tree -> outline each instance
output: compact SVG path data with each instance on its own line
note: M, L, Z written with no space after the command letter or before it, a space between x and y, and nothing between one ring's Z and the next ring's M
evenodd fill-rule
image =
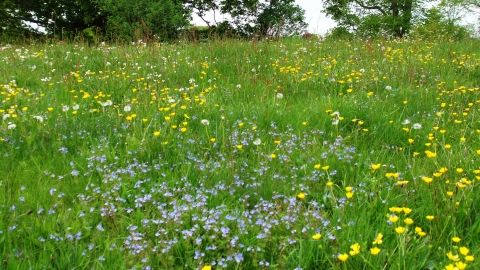
M402 37L409 32L412 26L412 21L413 15L418 9L421 0L324 0L324 10L326 14L336 21L339 27L345 28L364 36L383 34L382 33L398 37Z
M154 35L162 41L176 39L180 31L189 25L189 21L191 17L189 9L184 6L182 1L178 0L138 0L134 1L128 0L93 0L98 4L100 12L106 15L106 30L109 37L117 39L123 39L130 40L142 37L153 38Z

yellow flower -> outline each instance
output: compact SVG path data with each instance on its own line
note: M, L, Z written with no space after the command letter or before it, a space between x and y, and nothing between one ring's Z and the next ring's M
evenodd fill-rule
M474 260L474 256L468 255L469 256L465 256L465 260L469 262L473 262Z
M461 238L457 237L453 237L452 240L453 241L457 243L461 241Z
M357 243L354 244L350 246L351 251L349 252L351 256L354 256L360 253L360 245Z
M214 138L212 138L209 140L213 143L217 140Z
M319 164L315 164L314 167L314 169L320 169L321 167L321 165Z
M46 109L50 112L53 111L53 107L49 107ZM480 150L479 149L479 151L480 151Z
M303 199L307 196L303 193L300 193L296 196L300 199Z
M432 152L428 150L426 150L425 153L426 154L428 158L434 158L438 155L434 152Z
M379 233L376 238L372 244L376 245L378 244L382 244L383 242L382 237L383 239L383 234L381 233Z
M201 270L210 270L213 268L209 265L204 265L206 266L203 266Z
M404 220L405 224L410 225L414 223L414 222L411 218L407 218L405 219Z
M453 255L451 251L446 254L449 259L449 260L457 262L455 261L459 261L459 256L457 255Z
M379 163L377 164L371 164L371 168L374 172L375 171L381 167L381 164Z
M338 257L338 259L344 262L348 259L349 255L348 257L348 254L339 254Z
M396 223L398 220L399 219L398 216L392 215L389 216L389 221L393 223Z
M318 240L323 236L320 234L316 234L312 236L312 239L317 240Z
M160 135L160 131L156 131L155 133L154 131L154 136L157 137Z
M346 195L347 198L352 198L354 195L354 193L352 192L347 192Z
M182 132L182 133L187 131L187 128L184 127L179 130Z
M464 169L463 171L463 168L456 168L456 171L459 173L463 173Z
M375 256L379 254L381 250L382 249L377 248L379 247L375 247L370 249L370 253Z
M414 139L410 139L412 138L408 139L408 141L411 145L414 141Z
M461 254L465 256L469 253L469 249L466 247L460 247L459 251L460 251Z
M350 192L354 189L350 186L349 186L344 189L348 192Z
M425 217L429 220L433 220L434 218L434 216L432 215L430 215Z
M238 145L236 146L238 150L241 150L243 147L243 145Z
M333 186L333 182L330 181L325 184L330 187Z
M302 125L305 125L303 126L307 125L307 122L303 121L305 122L302 122Z
M454 195L454 192L450 191L447 191L446 194L451 197Z
M468 265L464 263L460 261L461 262L456 262L456 268L459 268L457 269L462 270L466 268L467 266Z
M328 170L329 168L328 164L327 166L323 166L322 169L323 170Z
M270 157L273 159L277 158L276 157L276 155L272 153L271 155L270 153Z
M448 264L450 265L445 266L445 270L456 270L454 265L452 264Z
M405 228L400 226L400 227L395 228L395 230L398 234L402 234L407 230Z
M404 207L402 208L404 213L407 215L412 211L412 209Z

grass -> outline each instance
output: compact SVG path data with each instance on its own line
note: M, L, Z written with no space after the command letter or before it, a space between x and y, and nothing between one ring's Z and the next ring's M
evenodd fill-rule
M3 46L0 50L0 129L0 188L0 249L2 268L12 269L297 269L474 269L478 267L480 227L480 197L479 192L480 166L479 71L478 39L457 43L443 41L384 40L326 41L287 39L273 42L219 41L203 44L145 44L140 42L126 46L107 44L94 47L78 44Z

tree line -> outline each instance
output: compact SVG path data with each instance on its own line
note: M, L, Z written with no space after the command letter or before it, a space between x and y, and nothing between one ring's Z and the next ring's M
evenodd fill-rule
M133 40L139 37L155 39L161 41L174 40L184 31L190 29L192 15L195 14L205 22L209 30L218 33L231 33L242 36L275 36L298 35L306 30L305 11L292 0L120 0L0 0L0 32L2 36L15 35L51 35L65 37L74 37L79 35L95 37L100 36L105 39ZM324 12L339 24L331 33L339 35L345 34L352 35L373 36L379 33L396 37L403 37L415 27L433 23L441 26L450 23L456 24L458 17L450 18L445 15L445 8L460 5L464 6L480 6L477 0L443 0L441 5L428 9L422 8L428 0L323 0ZM216 21L219 14L232 18L228 20ZM40 26L44 30L41 34L32 25ZM214 13L213 19L206 18L208 13Z

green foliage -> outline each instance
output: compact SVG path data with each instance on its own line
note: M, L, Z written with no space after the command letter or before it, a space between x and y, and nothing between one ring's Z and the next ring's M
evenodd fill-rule
M136 40L144 38L151 39L155 38L161 41L170 40L177 38L181 30L185 28L189 23L189 11L183 6L181 1L175 0L158 1L144 0L133 1L123 0L116 1L108 0L95 0L100 9L106 16L106 29L107 35L110 39L129 40Z
M419 22L414 28L410 36L412 37L433 40L447 39L457 41L463 40L470 37L470 32L467 27L458 24L458 19L450 19L446 17L444 12L438 7L434 7L423 11L422 17Z
M412 17L421 3L420 0L374 0L370 1L354 0L326 0L324 3L324 10L328 16L337 22L339 26L346 28L360 36L367 37L376 37L386 35L397 37L402 37L410 31L412 23Z

